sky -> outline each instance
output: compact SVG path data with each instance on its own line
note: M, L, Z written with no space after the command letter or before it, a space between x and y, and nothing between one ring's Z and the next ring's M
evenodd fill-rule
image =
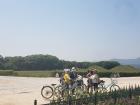
M0 0L0 55L5 56L25 56L35 54L48 54L56 56L60 59L74 61L94 61L107 60L116 58L120 58L127 59L140 57L140 1L138 0Z

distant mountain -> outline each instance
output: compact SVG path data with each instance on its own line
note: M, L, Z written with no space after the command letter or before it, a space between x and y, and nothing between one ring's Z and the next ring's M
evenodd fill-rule
M137 68L140 68L140 58L135 58L137 59L113 59L111 60L116 61L123 65L129 65L133 66Z

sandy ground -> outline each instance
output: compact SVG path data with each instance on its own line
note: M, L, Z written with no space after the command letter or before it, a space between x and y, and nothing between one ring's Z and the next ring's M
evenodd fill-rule
M51 85L53 83L59 84L59 78L42 78L24 77L16 77L4 76L0 76L0 105L33 105L35 99L39 100L38 101L38 105L40 105L48 102L48 100L43 99L40 92L42 87L43 86L47 84L47 85ZM140 77L120 77L122 78L117 78L118 84L121 87L138 84L140 85ZM108 78L102 78L100 79L105 80L107 86L110 83L110 79ZM84 79L85 85L86 83L86 79Z

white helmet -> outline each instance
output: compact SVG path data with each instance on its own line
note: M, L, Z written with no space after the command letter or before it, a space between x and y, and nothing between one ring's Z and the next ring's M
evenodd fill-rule
M70 71L70 69L64 69L65 73L66 72Z
M72 70L75 70L75 67L72 67Z

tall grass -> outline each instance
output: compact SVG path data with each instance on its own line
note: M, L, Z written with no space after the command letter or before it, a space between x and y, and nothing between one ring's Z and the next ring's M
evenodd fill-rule
M1 76L5 76L14 75L14 71L12 70L0 70L0 74Z

